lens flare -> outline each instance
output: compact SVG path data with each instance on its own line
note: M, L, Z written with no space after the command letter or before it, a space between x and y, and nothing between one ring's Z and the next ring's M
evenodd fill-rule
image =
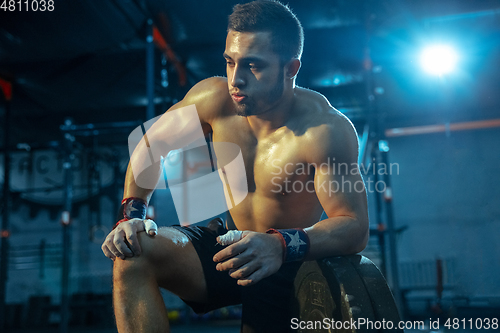
M428 73L434 75L441 75L449 73L453 71L456 65L458 58L456 51L452 47L445 45L435 45L424 49L421 55L421 64L424 70Z

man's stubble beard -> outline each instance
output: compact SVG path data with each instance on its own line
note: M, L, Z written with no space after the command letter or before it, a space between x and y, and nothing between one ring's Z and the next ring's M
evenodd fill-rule
M235 106L236 112L237 115L245 117L255 115L262 113L263 112L258 112L257 107L257 103L252 99L248 96L248 102L239 104L233 101ZM279 74L279 79L275 86L268 93L264 98L267 105L271 105L282 96L284 89L283 74L284 72L282 67Z

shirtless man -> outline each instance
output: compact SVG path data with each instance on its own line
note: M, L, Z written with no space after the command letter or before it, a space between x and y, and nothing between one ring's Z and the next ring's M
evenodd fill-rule
M286 316L294 275L302 261L357 253L365 248L368 237L368 223L366 193L357 165L358 146L356 133L350 121L331 106L323 95L294 85L301 63L303 33L300 23L287 7L271 0L235 6L230 17L224 57L227 62L227 78L217 77L207 79L195 85L180 102L173 106L169 111L194 104L205 134L212 133L214 142L231 142L241 147L249 192L244 200L230 211L237 229L244 231L244 238L229 246L215 245L219 233L205 228L173 227L160 228L155 236L145 234L144 211L153 191L138 186L131 167L134 162L149 158L147 149L138 147L133 153L126 176L123 209L124 218L107 237L102 247L104 254L114 260L113 299L118 332L169 332L168 316L159 289L164 288L179 296L197 312L205 312L219 307L243 303L242 332L282 332L290 330L290 318ZM166 140L172 126L163 115L147 133L150 144ZM140 217L129 213L131 205L139 210ZM329 218L318 222L324 209ZM300 182L303 186L289 186Z

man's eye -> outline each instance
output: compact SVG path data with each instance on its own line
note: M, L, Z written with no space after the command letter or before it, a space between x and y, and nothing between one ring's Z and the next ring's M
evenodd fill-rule
M250 69L252 70L256 70L260 69L260 67L254 64L249 64Z
M226 64L229 66L234 66L234 62L227 61Z

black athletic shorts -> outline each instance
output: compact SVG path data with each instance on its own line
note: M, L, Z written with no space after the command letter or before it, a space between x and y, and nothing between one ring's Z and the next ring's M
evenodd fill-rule
M193 227L171 226L187 235L196 250L202 264L207 286L208 296L208 303L201 303L185 301L196 313L204 313L219 308L231 305L242 304L242 332L290 332L291 321L290 308L293 295L293 283L301 262L285 263L278 272L253 285L243 287L236 284L237 280L230 277L227 271L217 271L213 256L225 247L217 244L216 237L227 232L224 228L213 230L206 227Z

